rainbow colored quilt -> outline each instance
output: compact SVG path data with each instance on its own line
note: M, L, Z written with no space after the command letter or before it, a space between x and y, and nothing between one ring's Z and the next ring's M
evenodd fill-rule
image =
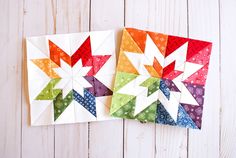
M112 119L109 115L109 111L113 85L112 85L115 72L116 62L115 52L114 31L98 31L96 32L90 32L56 35L51 35L27 38L27 56L28 78L29 97L30 103L31 125L44 125L95 121Z
M212 44L208 42L174 36L131 28L124 28L118 63L110 112L112 116L130 119L135 119L144 122L150 122L197 129L201 128L203 106L204 100L204 88L207 76L211 50Z

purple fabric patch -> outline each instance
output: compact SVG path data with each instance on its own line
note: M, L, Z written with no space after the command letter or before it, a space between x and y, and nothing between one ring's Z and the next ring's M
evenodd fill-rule
M180 92L180 91L173 82L172 80L166 79L162 79L167 87L171 90L170 91Z
M204 102L204 98L205 90L204 86L190 83L183 82L186 87L188 90L192 95L195 99L199 105L200 106L187 104L181 103L181 104L193 121L194 121L198 128L201 128L202 116L203 106Z
M204 101L204 97L203 97L205 93L205 89L204 86L200 85L198 85L190 83L183 82L186 87L188 90L192 95L195 99L199 105L203 106Z
M190 117L195 123L199 129L201 128L202 116L203 107L202 105L198 106L195 106L187 104L181 104L182 106Z
M101 82L93 76L85 76L84 78L93 86L89 88L86 88L88 91L96 97L104 96L108 96L113 94L114 93Z

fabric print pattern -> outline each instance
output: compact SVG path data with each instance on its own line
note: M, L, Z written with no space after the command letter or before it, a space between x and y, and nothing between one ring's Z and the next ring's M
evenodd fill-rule
M96 32L89 32L59 35L50 35L35 37L31 37L27 38L27 54L29 89L29 94L31 110L31 125L43 125L58 124L82 122L105 120L109 120L114 118L109 117L108 113L110 106L109 100L113 93L112 88L113 82L115 75L116 60L115 58L114 31L98 31Z
M187 128L201 129L203 105L204 103L204 88L206 81L208 70L212 44L209 42L186 38L168 35L132 28L125 28L123 31L122 41L121 41L119 57L110 112L111 115L117 117L138 120L142 122L152 122Z

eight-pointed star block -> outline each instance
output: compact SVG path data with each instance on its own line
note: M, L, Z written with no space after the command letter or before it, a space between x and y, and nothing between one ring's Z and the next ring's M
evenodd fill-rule
M131 28L125 28L123 32L118 63L110 112L112 116L130 119L136 119L142 122L152 122L171 125L197 129L201 128L203 104L204 88L208 71L209 62L212 44L209 42L168 35Z
M28 77L29 97L30 103L31 125L43 125L69 123L94 121L112 119L108 114L111 100L112 90L112 85L114 77L116 64L114 33L113 31L99 31L95 32L90 32L67 34L32 37L27 38L27 59Z

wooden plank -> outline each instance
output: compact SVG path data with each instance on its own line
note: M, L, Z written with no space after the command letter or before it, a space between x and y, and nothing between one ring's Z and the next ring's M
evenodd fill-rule
M185 0L180 0L182 1L174 0L176 1L170 0L166 1L162 0L155 4L156 8L155 16L153 20L155 21L155 26L158 32L162 32L168 34L184 37L187 37L187 29L188 31L187 24L187 1ZM170 157L179 157L183 158L187 157L187 130L183 128L167 126L160 125L156 125L156 152L157 150L156 157L160 157L164 158L165 157L169 158Z
M27 158L33 157L42 158L50 158L54 157L54 126L47 126L29 127L29 108L28 93L26 63L26 56L25 39L24 41L24 46L23 71L24 69L23 77L22 102L22 157ZM24 37L30 36L50 34L54 33L55 3L54 1L49 1L25 0L24 5Z
M96 158L100 157L105 158L119 158L123 157L123 120L116 120L114 121L94 122L90 123L89 128L89 158ZM124 26L124 4L123 0L98 0L100 1L95 0L91 0L91 30L103 30L110 29L119 28ZM119 43L120 33L122 32L117 32L117 44ZM118 47L117 50L118 53Z
M21 79L22 65L21 67L22 59L22 35L23 13L23 1L18 1L13 0L9 1L0 1L0 23L1 27L0 32L0 43L1 53L0 60L1 66L0 70L1 74L0 85L1 86L0 93L0 114L1 118L0 125L0 157L9 158L13 157L16 158L20 158L21 154L21 86Z
M124 156L125 158L134 157L140 158L144 157L148 157L153 158L155 155L155 124L147 123L145 123L141 124L140 122L132 120L125 120L124 125L125 129L124 130ZM152 13L150 9L151 2L150 1L148 2L144 0L130 0L125 2L125 23L126 27L133 27L141 29L151 29L150 26L150 18L149 17Z
M187 134L186 129L160 125L156 125L156 130L154 125L147 125L141 128L142 125L136 125L127 121L126 122L127 142L133 142L128 144L128 148L126 152L127 157L143 157L149 155L146 157L187 157ZM138 0L132 1L127 1L126 6L126 25L143 29L147 29L153 31L182 36L187 36L187 3L185 0L179 1L168 1L164 0L158 1L151 0L153 1ZM140 134L144 133L144 139L138 139ZM135 150L140 152L134 152ZM140 146L142 147L140 150Z
M124 124L125 129L124 138L124 158L130 158L135 157L140 158L145 157L149 157L153 158L155 155L155 124L149 123L143 123L143 124L135 120L125 120L125 126Z
M236 14L236 1L232 0L220 0L220 27L221 35L220 40L221 46L221 52L220 56L221 64L221 103L221 126L220 131L221 129L220 142L220 157L225 158L223 157L232 158L236 157L236 139L235 135L236 127L236 116L235 118L236 110L235 106L236 100L236 95L235 90L236 86L235 82L236 78L236 71L234 70L235 66L235 60L236 54L234 53L235 47L235 42L234 38L236 37L236 32L235 30L236 26L236 22L235 18L231 18Z
M70 158L79 157L84 158L88 157L88 123L76 123L78 124L56 125L55 128L55 158ZM58 0L57 3L56 29L56 33L68 33L85 31L89 31L89 1L85 0Z
M188 156L192 158L206 157L219 157L219 113L220 101L220 97L219 66L219 13L218 0L211 0L207 1L201 0L196 1L192 0L189 0L189 37L194 38L205 40L213 42L213 49L212 51L208 77L205 89L205 99L203 113L203 122L201 131L189 130L189 149Z

